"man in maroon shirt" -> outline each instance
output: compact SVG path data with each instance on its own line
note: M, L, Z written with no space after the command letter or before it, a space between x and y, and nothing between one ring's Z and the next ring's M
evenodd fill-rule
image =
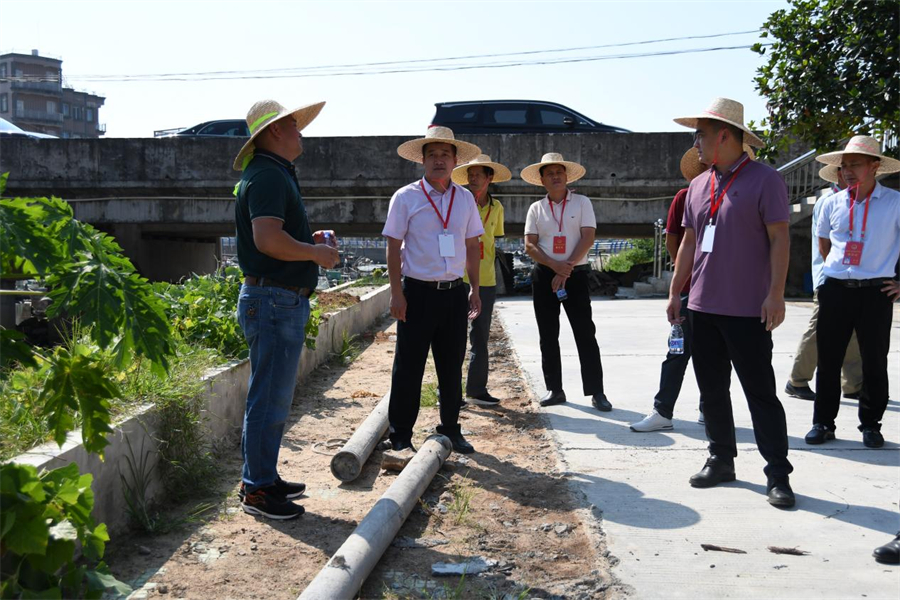
M692 334L687 304L690 287L690 276L681 291L682 306L680 316L685 319L682 324L684 337L683 353L679 354L668 353L661 367L659 390L654 399L654 411L639 422L630 424L631 430L637 432L648 432L673 429L672 421L675 404L680 393L684 376L691 354ZM666 229L666 248L674 264L677 259L678 249L684 236L684 228L682 223L688 188L678 191L669 208ZM699 158L698 150L692 147L681 158L681 171L688 183L709 168L708 164L702 163ZM702 406L699 419L703 423Z
M669 323L681 323L681 291L690 273L692 284L689 303L693 333L692 360L703 406L710 456L702 470L690 478L690 485L703 488L735 480L734 458L737 454L730 391L732 365L736 372L748 402L758 449L766 461L768 503L781 509L795 505L795 497L789 483L788 439L784 409L777 397L772 362L772 331L783 322L785 314L784 292L789 256L789 211L786 185L776 170L750 159L741 146L745 143L762 148L763 142L744 125L742 104L725 98L716 98L707 110L695 115L675 119L676 123L693 128L700 159L711 162L713 168L693 180L688 190L683 221L685 232L676 263L667 310Z

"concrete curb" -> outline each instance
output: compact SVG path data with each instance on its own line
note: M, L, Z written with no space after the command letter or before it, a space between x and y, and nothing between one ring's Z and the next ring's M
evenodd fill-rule
M105 523L112 533L128 529L128 515L119 472L128 473L129 444L136 458L149 451L147 468L152 471L146 499L151 502L161 497L163 487L156 466L158 459L155 437L157 415L154 404L140 406L132 416L117 425L105 450L105 460L87 452L81 443L81 430L70 431L62 448L52 442L38 446L12 459L15 463L35 466L38 470L59 468L75 462L82 473L91 473L94 478L92 486L95 503L93 513L94 521ZM201 378L206 385L204 394L205 408L202 416L207 438L215 445L233 443L240 435L250 370L249 359L227 363L208 372ZM359 303L323 317L314 351L303 349L296 383L303 382L315 368L327 360L340 347L344 334L351 336L366 330L390 308L390 286L386 285L361 298Z

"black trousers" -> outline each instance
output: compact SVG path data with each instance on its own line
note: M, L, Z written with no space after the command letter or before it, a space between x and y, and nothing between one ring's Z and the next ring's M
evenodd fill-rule
M561 354L559 345L560 323L560 304L565 308L566 315L573 331L580 362L584 396L603 394L603 376L600 352L596 339L596 330L592 317L587 270L575 271L566 283L567 299L561 302L551 288L554 272L548 266L536 265L532 273L534 308L539 334L543 373L547 390L558 391L563 390Z
M861 288L846 288L836 280L828 278L818 290L819 312L816 331L818 359L813 423L833 428L839 410L841 393L841 369L851 334L856 331L862 361L863 385L860 397L858 413L861 429L868 427L879 429L888 401L888 358L893 308L890 298L876 286Z
M494 304L496 297L496 286L480 286L479 293L482 305L482 310L478 317L472 321L469 338L470 344L470 353L466 384L466 394L471 397L477 396L487 393L487 386L489 370L488 344ZM471 289L466 284L466 290Z
M710 454L726 461L732 461L737 454L730 389L732 364L737 374L748 403L758 450L768 463L764 470L768 476L786 476L793 470L788 458L788 440L784 408L776 396L775 376L772 366L772 337L758 317L734 317L691 311L693 330L692 358L703 410Z
M407 301L406 321L398 322L396 347L392 375L389 409L390 438L392 442L410 442L419 410L423 377L429 349L433 356L439 385L441 425L438 432L452 434L459 432L458 418L462 400L461 379L466 346L468 304L466 286L461 285L449 290L439 290L405 279L402 287Z

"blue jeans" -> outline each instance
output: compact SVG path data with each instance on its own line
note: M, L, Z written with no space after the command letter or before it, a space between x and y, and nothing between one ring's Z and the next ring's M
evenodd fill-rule
M309 298L282 288L242 285L238 305L238 320L249 346L251 371L242 433L243 479L247 493L275 483L277 475L276 467L282 437L293 397L300 357L305 341L305 326L310 314Z

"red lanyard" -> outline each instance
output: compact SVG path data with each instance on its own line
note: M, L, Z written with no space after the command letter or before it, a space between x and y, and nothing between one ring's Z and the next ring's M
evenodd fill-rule
M858 198L858 185L850 191L850 209L849 214L850 222L849 229L850 239L852 242L854 220L853 213L854 207ZM874 186L865 199L865 206L860 241L864 240L867 222L867 218L869 209L869 201L874 190ZM854 197L854 189L856 193L856 197Z
M483 227L486 229L489 219L492 208L492 202L489 197L488 203L489 201L487 214L485 216L482 221L483 223Z
M450 217L452 210L455 197L455 187L452 187L451 198L446 218L442 216L440 211L435 203L424 187L422 181L420 181L420 187L428 199L442 224L444 231L447 231Z
M736 179L741 170L751 161L748 156L734 172L728 183L721 191L717 199L715 199L714 188L714 180L715 178L713 173L710 174L710 196L711 208L709 220L710 225L724 199L724 197L728 190Z
M558 222L560 234L562 230L563 219L566 206L569 196L572 192L567 192L566 198L562 202L561 215L559 220L556 219L554 209L554 202L548 197L548 202L550 206L552 217L553 215L554 220Z

